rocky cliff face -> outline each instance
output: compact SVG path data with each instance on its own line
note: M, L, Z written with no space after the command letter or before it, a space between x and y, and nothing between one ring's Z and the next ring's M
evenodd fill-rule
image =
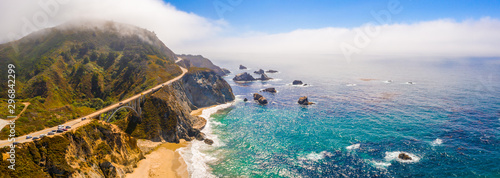
M129 136L110 124L106 124L95 121L74 131L52 137L47 137L38 141L20 144L16 148L16 170L13 171L7 168L7 161L0 161L0 167L1 175L5 177L119 177L129 172L132 172L138 161L144 157L137 145L136 139ZM2 153L6 152L6 148L0 149ZM0 160L4 159L6 155L2 155Z
M214 105L222 104L231 101L235 99L234 95L230 86L225 80L214 72L209 70L199 69L192 68L185 76L182 80L185 89L184 91L187 97L195 107L191 109L195 109L209 106Z
M217 74L210 70L195 68L191 68L189 72L180 80L174 82L170 85L164 87L152 95L147 97L143 104L142 119L131 116L124 120L115 122L121 129L135 137L156 141L179 142L179 139L192 140L200 136L200 131L204 126L206 122L203 118L190 115L190 112L194 109L233 101L235 97L229 84Z

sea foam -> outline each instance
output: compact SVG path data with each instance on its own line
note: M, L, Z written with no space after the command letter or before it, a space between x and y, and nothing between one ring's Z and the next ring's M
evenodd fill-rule
M227 108L233 105L234 101L226 104L219 105L203 110L200 116L207 120L207 124L202 131L206 134L206 137L211 139L214 141L213 145L208 145L201 141L194 140L186 147L181 148L177 150L180 154L186 163L188 172L191 177L216 177L211 174L209 164L217 161L217 158L211 155L204 153L204 151L217 147L224 146L224 143L219 139L217 135L213 134L212 130L212 126L221 124L212 120L210 116L215 113L219 110Z
M297 158L300 160L305 161L307 160L316 162L317 161L321 160L325 158L325 156L331 156L331 153L330 153L326 151L323 151L319 153L313 152L312 152L304 156Z
M358 143L359 144L354 144L346 147L346 149L351 150L359 149L360 148L360 144Z
M438 138L433 141L431 143L432 146L437 146L442 144L444 142L440 139Z
M386 169L387 167L393 165L389 162L385 162L381 161L370 160L369 162L376 168L381 169Z

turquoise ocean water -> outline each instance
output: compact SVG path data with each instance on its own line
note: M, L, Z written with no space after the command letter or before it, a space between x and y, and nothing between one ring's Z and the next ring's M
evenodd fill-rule
M211 116L206 133L216 141L213 147L195 143L184 153L185 159L192 164L189 171L195 176L236 177L500 177L500 64L491 61L479 62L465 62L459 63L435 62L412 64L396 64L372 63L368 65L319 65L304 70L302 66L275 68L281 72L267 75L276 79L270 81L239 84L231 80L235 73L245 72L237 69L238 64L226 62L223 66L228 68L234 73L226 77L237 96L237 101L225 109L220 110ZM269 100L270 104L262 106L252 101L252 94L268 87L275 87L279 92L275 94L259 92ZM310 101L315 102L312 106L298 106L297 101L300 96L308 96ZM289 83L298 78L309 85L305 87L293 86ZM397 156L402 152L409 154L413 159L409 161L400 160ZM266 66L250 65L246 72L252 72ZM249 98L250 102L243 102L242 98Z

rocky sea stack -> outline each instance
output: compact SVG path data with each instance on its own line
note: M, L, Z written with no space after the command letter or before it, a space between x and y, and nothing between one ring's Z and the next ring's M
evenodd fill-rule
M315 104L313 102L309 102L308 99L308 97L306 96L302 96L304 97L300 97L298 101L299 104L302 105L310 105Z
M268 102L266 98L261 95L257 93L255 93L253 94L254 100L256 100L259 104L264 105L268 104Z
M258 71L254 71L255 74L264 74L265 73L263 69L259 69Z
M303 85L303 82L300 80L295 80L291 83L294 85Z
M273 70L270 70L266 71L266 73L277 73L279 71Z
M240 65L239 68L240 70L244 70L248 68L242 65Z
M235 81L254 81L256 80L253 76L246 72L238 74L232 79Z
M261 77L257 79L260 80L264 80L262 81L273 79L267 76L267 75L263 73L262 75L261 73Z
M221 69L226 75L231 73L231 71L229 71L229 70L225 68L221 68Z

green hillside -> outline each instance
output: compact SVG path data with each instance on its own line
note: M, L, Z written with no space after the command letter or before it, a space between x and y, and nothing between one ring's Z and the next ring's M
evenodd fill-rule
M153 32L127 25L109 22L90 23L67 24L33 33L17 41L0 45L0 73L7 74L7 64L14 64L16 68L16 97L17 105L21 108L21 102L30 102L31 104L16 124L17 134L22 135L37 130L57 125L92 112L110 104L135 94L180 75L183 71L173 62L176 55L160 41ZM0 77L0 87L2 91L7 90L7 77ZM0 105L6 106L7 94L1 94L0 99ZM1 130L0 139L6 139L6 130ZM6 118L5 112L0 112L0 118Z

